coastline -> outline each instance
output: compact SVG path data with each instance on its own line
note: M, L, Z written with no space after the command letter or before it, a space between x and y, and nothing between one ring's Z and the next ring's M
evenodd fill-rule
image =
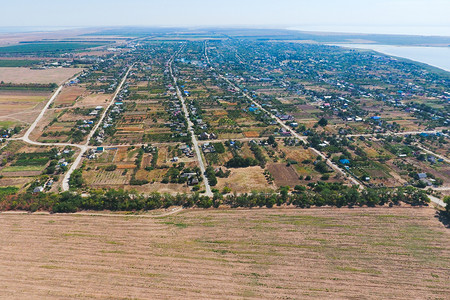
M346 44L332 43L327 45L345 48L372 50L387 55L410 60L428 65L437 68L450 73L450 47L436 47L414 46L398 46L375 44ZM436 53L438 57L436 59Z

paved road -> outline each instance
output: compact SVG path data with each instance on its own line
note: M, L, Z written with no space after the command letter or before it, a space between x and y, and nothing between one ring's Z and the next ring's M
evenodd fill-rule
M183 96L179 87L177 83L177 79L173 72L172 64L175 57L184 49L184 44L176 54L170 59L169 63L169 67L170 73L174 83L176 89L177 95L182 104L183 111L188 124L188 130L191 134L192 142L194 150L196 154L205 187L205 195L210 197L214 196L213 195L208 179L205 174L206 170L205 166L201 152L199 148L199 144L195 135L192 122L190 119L188 110Z
M128 69L124 76L122 80L116 89L116 90L108 105L104 110L100 118L87 137L85 144L80 145L76 146L80 148L80 152L65 175L62 182L62 191L68 191L70 187L69 182L70 177L72 174L78 167L82 160L83 156L88 149L90 149L89 143L92 137L98 129L107 114L109 109L114 103L116 98L127 78L129 73L134 65L131 65Z

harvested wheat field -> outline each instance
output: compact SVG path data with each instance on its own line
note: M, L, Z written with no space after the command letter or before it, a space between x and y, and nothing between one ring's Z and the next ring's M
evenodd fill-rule
M27 68L5 67L7 68L0 68L0 81L4 81L6 83L25 84L32 83L43 84L47 84L54 83L61 84L83 70L84 69L78 68L55 68L51 69L39 70Z
M163 217L64 215L22 215L0 214L0 298L17 299L65 299L69 298L132 299L170 298L175 299L367 299L448 299L450 268L450 232L435 217L435 211L430 208L402 208L315 209L189 210Z

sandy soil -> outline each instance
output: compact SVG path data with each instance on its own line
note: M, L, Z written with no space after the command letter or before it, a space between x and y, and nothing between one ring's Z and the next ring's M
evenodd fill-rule
M0 81L3 81L7 83L32 83L45 84L54 83L61 84L83 70L79 68L60 68L41 70L34 70L27 68L0 68Z
M426 208L322 209L304 210L250 210L188 211L162 218L143 218L130 216L22 215L0 214L0 298L17 299L65 299L69 298L114 299L300 299L445 299L448 295L448 283L450 271L450 233L434 216L434 210Z

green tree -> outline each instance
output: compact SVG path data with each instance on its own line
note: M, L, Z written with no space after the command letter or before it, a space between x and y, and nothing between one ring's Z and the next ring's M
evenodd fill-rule
M328 124L328 120L322 117L318 122L317 124L323 127L327 126Z

